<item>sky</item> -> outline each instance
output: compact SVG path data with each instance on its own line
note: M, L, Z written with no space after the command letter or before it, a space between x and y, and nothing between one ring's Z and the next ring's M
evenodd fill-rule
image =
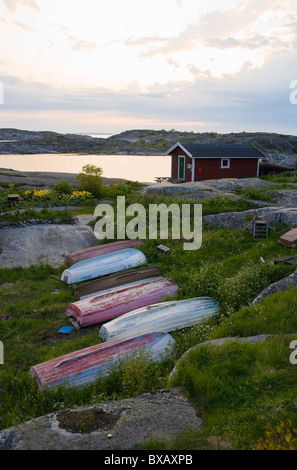
M100 133L113 134L132 129L158 129L200 132L276 132L297 135L297 105L290 102L290 84L297 79L297 0L85 0L0 0L0 104L3 91L3 101L0 105L0 127L33 130L48 130L65 133Z

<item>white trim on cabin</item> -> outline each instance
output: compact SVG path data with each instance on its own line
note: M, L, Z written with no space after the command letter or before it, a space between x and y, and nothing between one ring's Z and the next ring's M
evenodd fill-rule
M192 158L192 182L196 181L195 180L195 160L196 159Z
M230 158L221 158L221 169L230 169ZM224 162L227 162L227 165L223 165Z
M186 147L183 147L178 141L174 146L169 149L166 154L167 155L171 153L172 153L173 150L175 150L175 148L179 147L191 158L193 158L192 154L189 154L191 153L184 148Z
M257 177L259 177L260 169L260 159L258 159L257 168Z
M186 161L186 157L183 155L178 155L178 171L177 175L178 179L185 179L185 173L186 167L185 169ZM184 160L183 172L183 176L184 177L180 178L179 171L180 173L180 159L183 158Z

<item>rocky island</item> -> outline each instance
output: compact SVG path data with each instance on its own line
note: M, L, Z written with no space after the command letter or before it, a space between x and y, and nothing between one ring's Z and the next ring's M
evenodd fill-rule
M173 129L169 131L163 130L130 130L105 138L99 138L78 134L63 134L47 131L32 131L4 128L0 130L0 155L19 154L48 154L46 153L113 155L162 155L173 145L179 141L185 144L197 143L210 144L233 144L250 143L260 149L267 157L269 161L291 167L295 167L297 163L297 136L274 133L258 132L254 133L248 132L221 134L214 132L205 132L201 133L177 131Z

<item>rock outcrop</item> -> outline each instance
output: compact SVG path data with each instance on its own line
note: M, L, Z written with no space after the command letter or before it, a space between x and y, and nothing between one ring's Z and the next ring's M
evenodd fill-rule
M50 414L13 427L0 432L0 449L7 450L100 450L133 449L150 438L165 441L169 440L186 429L193 429L198 430L202 424L202 420L196 416L195 409L184 399L182 388L171 388L127 399L102 403L65 410Z
M272 226L285 223L289 226L295 226L297 223L297 208L279 207L269 207L269 211L265 208L253 209L241 212L228 212L204 216L203 221L207 224L214 226L235 229L244 229L247 225L255 216L269 221L269 226Z
M43 263L48 264L56 268L65 263L65 255L91 246L95 246L98 242L91 227L86 225L34 225L25 227L7 228L0 230L0 245L2 249L0 256L0 266L10 268L19 266L26 267Z
M252 304L256 304L269 295L273 294L280 291L285 291L293 287L297 287L297 271L296 271L285 278L278 281L272 284L263 290L256 298L252 303Z

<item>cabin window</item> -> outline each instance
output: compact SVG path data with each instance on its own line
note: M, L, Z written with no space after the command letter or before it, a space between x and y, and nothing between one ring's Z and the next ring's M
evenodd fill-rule
M230 167L230 159L221 159L221 169L229 169Z

